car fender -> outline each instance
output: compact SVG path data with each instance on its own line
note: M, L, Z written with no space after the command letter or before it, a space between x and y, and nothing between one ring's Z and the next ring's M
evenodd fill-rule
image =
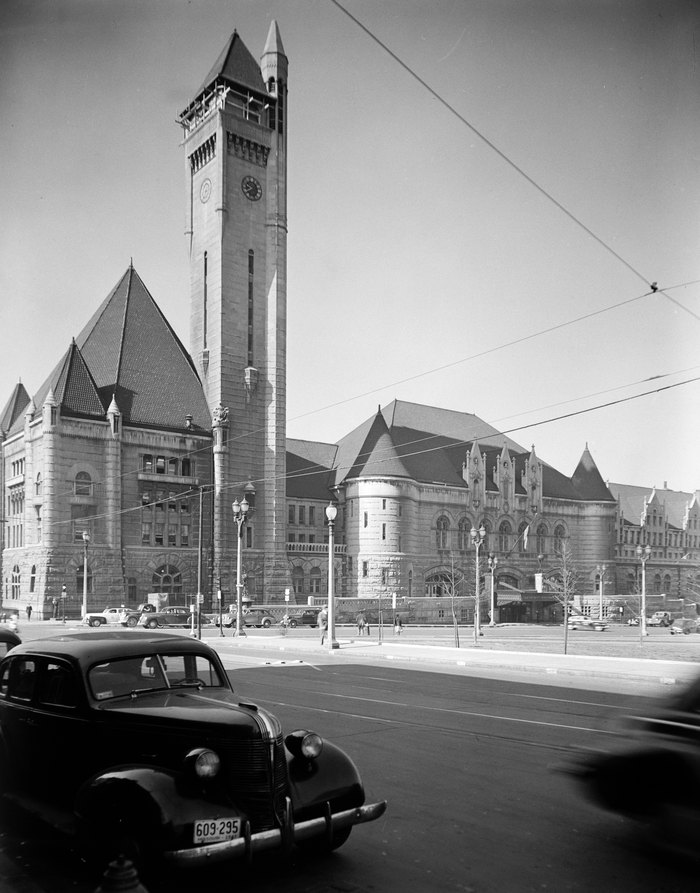
M300 756L295 756L286 750L290 791L290 796L296 817L312 815L317 807L321 807L329 801L334 809L349 808L362 805L365 800L364 788L357 768L349 756L340 748L324 739L322 753L313 761Z
M198 819L231 818L245 818L244 813L227 800L212 797L211 789L205 790L182 773L159 769L148 766L128 766L114 768L93 777L80 788L75 801L74 808L79 834L85 845L104 840L106 835L134 837L148 843L148 849L159 852L192 845L191 824Z

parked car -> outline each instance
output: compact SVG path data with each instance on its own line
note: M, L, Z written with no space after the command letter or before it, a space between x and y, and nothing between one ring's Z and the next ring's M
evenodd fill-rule
M143 613L138 620L138 625L142 626L148 629L152 629L168 627L191 627L193 614L188 606L167 606L157 611ZM200 621L204 624L208 624L212 621L202 612Z
M318 622L318 616L321 609L308 609L299 614L290 614L286 623L287 627L294 628L300 625L304 625L317 626ZM285 623L284 618L278 622L280 625Z
M12 648L16 645L21 644L21 639L17 633L7 628L0 627L0 659Z
M118 608L106 608L102 611L98 612L89 612L83 616L82 622L92 627L97 627L105 625L117 624L121 624L124 607Z
M156 606L150 603L144 603L139 605L136 609L127 609L122 612L121 625L133 628L137 626L140 619L143 614L155 613L157 609Z
M586 751L561 768L575 777L585 793L599 805L611 811L633 818L648 828L650 842L698 858L700 837L700 676L679 693L671 696L661 707L649 714L627 718L610 749L606 751Z
M609 627L607 623L599 619L582 616L570 616L568 620L568 630L581 630L596 631L603 632Z
M672 622L669 631L672 634L683 634L687 635L693 633L700 633L700 619L690 618L678 618Z
M671 625L672 621L670 613L666 611L655 611L646 621L646 626L657 626L666 627Z
M345 843L354 825L379 818L385 811L386 801L367 804L359 772L347 753L315 732L301 729L285 734L277 717L234 692L218 654L203 641L165 633L135 635L125 629L75 633L19 645L0 662L0 785L6 797L43 819L72 829L82 850L100 863L122 853L137 863L193 868L239 858L252 858L266 850L289 851L294 845L319 852L332 850Z

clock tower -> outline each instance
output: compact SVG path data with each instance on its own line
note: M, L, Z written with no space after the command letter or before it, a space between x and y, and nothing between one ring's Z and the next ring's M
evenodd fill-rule
M251 508L242 530L243 565L249 595L256 600L278 600L287 585L285 480L286 470L286 260L287 226L287 61L277 24L273 19L260 63L255 60L235 30L189 106L181 114L186 164L187 235L190 261L190 350L199 373L212 416L214 464L214 590L221 585L234 601L237 543L231 503L245 496Z

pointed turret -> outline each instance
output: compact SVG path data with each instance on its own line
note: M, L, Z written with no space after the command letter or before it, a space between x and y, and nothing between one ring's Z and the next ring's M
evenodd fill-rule
M279 84L287 84L288 68L288 60L284 50L277 22L273 19L270 26L266 43L261 59L261 68L262 76L269 92L274 95L279 95Z
M21 381L16 384L8 401L0 416L0 437L6 435L20 416L30 399L30 397Z
M398 477L410 477L399 456L382 412L378 411L352 467L346 476L348 478L385 476Z
M581 458L571 480L574 487L583 500L590 501L598 501L615 502L615 499L606 485L588 448L587 443Z

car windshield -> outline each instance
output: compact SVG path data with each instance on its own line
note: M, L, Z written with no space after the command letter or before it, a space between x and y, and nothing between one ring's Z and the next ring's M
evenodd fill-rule
M151 654L144 656L116 659L98 664L89 669L88 678L93 696L98 700L129 696L160 689L227 687L217 667L207 656L199 654Z

